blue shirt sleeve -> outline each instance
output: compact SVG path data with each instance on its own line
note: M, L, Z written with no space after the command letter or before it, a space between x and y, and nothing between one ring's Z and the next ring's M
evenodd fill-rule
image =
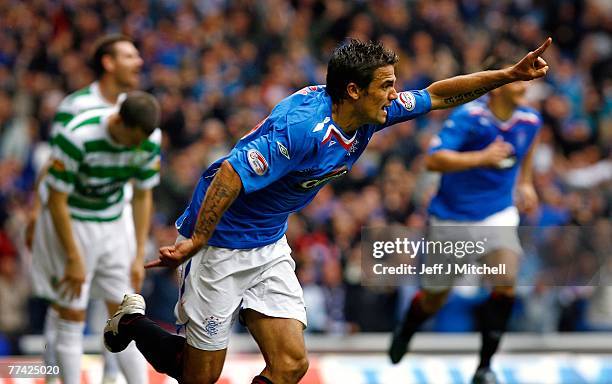
M387 119L386 123L378 127L377 131L401 122L413 119L427 113L431 110L431 99L427 90L421 90L405 91L398 93L398 98L392 101L391 106L387 107Z
M298 167L306 155L307 148L302 137L297 134L291 134L287 125L280 127L274 127L267 133L243 145L238 144L232 151L227 159L241 179L245 193L250 193L264 188Z
M469 122L467 117L462 109L455 111L444 123L442 128L438 134L431 139L429 150L429 154L434 153L440 150L448 150L459 151L469 138Z

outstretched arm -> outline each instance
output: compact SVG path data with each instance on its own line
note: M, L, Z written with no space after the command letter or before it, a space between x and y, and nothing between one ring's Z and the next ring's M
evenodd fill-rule
M550 36L542 45L535 50L530 52L517 63L510 67L504 69L478 72L466 75L458 76L436 82L430 85L427 89L430 95L432 103L432 109L441 109L448 108L463 104L475 99L490 91L503 85L516 81L527 81L539 78L545 75L548 69L548 64L540 56L552 43Z
M224 213L231 205L238 196L242 188L242 181L230 163L226 160L222 164L212 181L207 191L203 202L200 208L196 224L191 238L179 242L173 245L160 248L160 256L158 260L148 263L145 267L152 267L163 266L176 267L191 257L207 243Z

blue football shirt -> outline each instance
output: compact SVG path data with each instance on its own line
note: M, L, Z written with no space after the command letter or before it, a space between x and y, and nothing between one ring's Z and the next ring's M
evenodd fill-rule
M533 109L521 106L516 109L510 119L502 122L494 116L482 98L455 109L437 136L432 139L429 153L445 149L462 152L482 150L500 136L513 146L514 152L510 157L501 162L499 168L476 168L463 171L443 173L437 193L432 200L429 207L430 214L444 220L469 221L479 221L514 204L512 192L520 165L541 126L541 116Z
M338 127L332 119L332 102L324 86L310 86L299 91L281 101L272 111L270 115L237 143L229 155L216 161L204 172L195 189L191 201L176 223L180 234L188 238L192 235L199 209L212 179L223 161L228 160L240 177L244 188L237 198L222 217L208 243L213 246L236 249L250 249L270 244L281 238L285 234L289 214L298 211L308 204L326 183L347 173L365 149L374 133L388 126L417 117L431 110L431 98L426 90L401 92L387 109L387 122L382 125L364 125L349 136Z

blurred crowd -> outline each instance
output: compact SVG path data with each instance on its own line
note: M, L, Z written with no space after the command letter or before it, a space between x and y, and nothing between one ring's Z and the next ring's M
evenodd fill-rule
M8 340L24 332L40 332L39 304L30 297L28 288L29 254L24 244L24 227L30 214L35 177L49 151L50 124L60 99L95 80L87 61L93 42L103 34L120 32L134 38L144 60L141 88L154 94L162 105L163 155L161 184L155 191L156 211L151 239L151 258L158 246L175 242L173 222L182 211L203 169L230 149L236 140L266 116L278 101L308 84L325 84L326 61L334 47L346 37L381 41L402 57L396 69L398 90L426 88L433 81L478 70L488 54L521 55L538 46L549 35L555 42L544 56L551 68L547 77L529 86L526 100L542 113L544 124L535 158L535 182L541 205L537 213L522 218L525 226L576 225L597 227L610 240L610 209L612 205L612 77L612 3L608 0L526 0L504 1L476 0L235 0L56 0L0 0L0 332ZM367 150L349 175L324 188L310 206L290 219L288 235L308 305L310 332L391 331L397 311L405 305L414 287L367 288L360 285L360 228L399 223L421 229L427 223L426 206L436 187L437 176L423 171L423 157L431 137L439 129L450 111L435 111L420 119L401 124L376 135ZM588 287L551 288L536 277L520 289L522 296L515 329L544 331L612 328L612 294L605 283ZM448 306L429 327L436 330L471 330L475 325L469 311L477 310L482 290L473 287L458 289ZM172 274L164 271L150 273L144 288L153 318L170 325L177 284ZM465 318L464 326L447 319Z

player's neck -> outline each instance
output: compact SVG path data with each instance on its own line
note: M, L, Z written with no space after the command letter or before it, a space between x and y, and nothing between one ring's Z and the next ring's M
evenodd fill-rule
M105 100L111 104L116 104L118 97L121 93L127 92L127 90L120 86L109 76L103 76L98 80L100 92L102 96Z
M355 113L354 109L351 104L344 102L340 102L342 103L332 105L332 119L336 124L343 132L349 136L352 136L357 129L364 124L359 118L357 113Z
M500 98L491 97L488 102L489 109L495 117L501 121L505 121L511 118L516 108L514 104L508 102Z
M125 145L121 143L120 126L121 122L119 117L115 112L109 116L108 121L107 128L108 134L110 138L114 144Z

